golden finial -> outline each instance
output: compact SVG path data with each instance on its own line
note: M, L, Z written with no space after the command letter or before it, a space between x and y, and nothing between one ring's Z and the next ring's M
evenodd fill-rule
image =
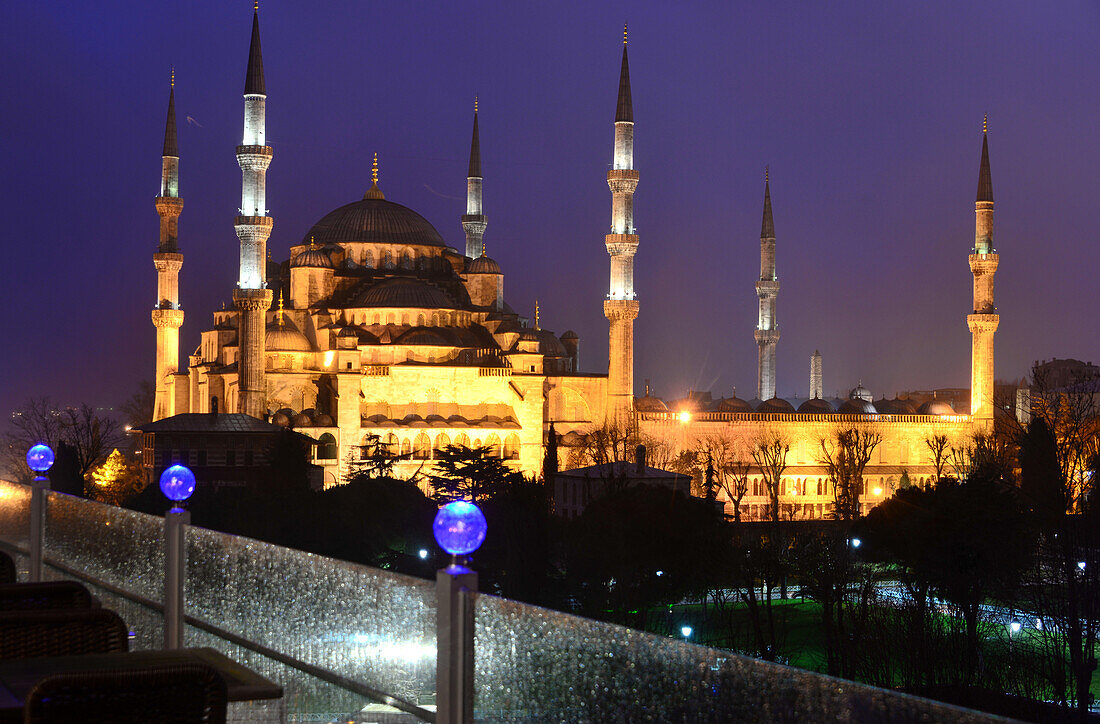
M258 4L259 4L258 0L254 0L254 12L258 12Z
M540 321L540 312L539 303L537 299L535 300L534 321L534 325L537 331L540 327L539 328Z
M476 95L475 94L474 107L475 114L478 113L478 96Z
M624 22L623 42L625 47L626 44L627 46L628 34L628 24Z
M310 243L309 247L311 251L316 249L315 238L312 234L311 236Z
M372 174L372 181L373 185L377 185L378 181L378 155L375 151L373 155Z
M766 185L769 181L769 167L767 164L765 167L765 177Z
M175 74L174 71L174 64L171 69L170 85L173 89L174 87Z
M983 134L986 134L988 129L988 115L987 112L984 116L983 121Z
M284 309L283 294L281 289L278 297L277 320L280 327L284 326Z

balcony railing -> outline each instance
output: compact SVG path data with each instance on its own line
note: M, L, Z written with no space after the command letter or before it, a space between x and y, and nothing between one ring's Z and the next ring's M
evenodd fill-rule
M378 720L387 708L386 721L435 721L436 607L435 583L188 525L186 530L185 645L213 647L282 685L286 695L275 709L236 710L238 720L306 721ZM525 722L566 721L687 721L864 720L966 722L992 721L983 714L749 658L664 637L478 593L475 605L475 717L480 721ZM164 579L164 519L49 491L46 495L44 546L45 577L78 579L125 619L134 633L133 649L159 648L162 643ZM14 554L25 572L31 493L26 486L0 482L0 547Z

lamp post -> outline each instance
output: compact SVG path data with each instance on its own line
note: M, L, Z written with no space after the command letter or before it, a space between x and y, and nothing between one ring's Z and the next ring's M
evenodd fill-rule
M46 493L50 488L50 482L45 473L54 465L55 457L53 450L47 445L40 443L31 447L26 454L27 466L37 474L32 483L30 507L29 546L30 550L28 576L30 582L42 581L42 569L45 517L45 505Z
M455 501L444 506L438 511L433 524L433 533L440 546L453 556L451 564L437 572L437 711L435 721L439 724L473 724L474 627L474 599L478 585L477 573L463 565L460 558L474 552L485 539L487 524L484 515L475 504L465 501Z
M164 623L164 648L170 649L183 647L184 615L184 585L186 574L184 527L190 524L190 514L181 505L193 494L197 480L191 470L181 465L174 465L164 470L158 483L164 495L175 504L165 515L165 568Z

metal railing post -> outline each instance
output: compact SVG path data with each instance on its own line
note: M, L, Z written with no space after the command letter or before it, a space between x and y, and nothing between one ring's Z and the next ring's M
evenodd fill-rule
M177 507L168 511L165 515L165 581L164 604L164 649L183 648L184 616L184 586L186 575L185 527L190 524L190 512Z
M29 534L29 559L28 580L32 582L38 582L42 580L44 538L46 502L47 493L50 489L50 482L48 478L40 475L33 480L31 487Z
M455 563L437 572L437 671L436 724L472 724L474 696L474 599L477 593L478 577L477 572Z

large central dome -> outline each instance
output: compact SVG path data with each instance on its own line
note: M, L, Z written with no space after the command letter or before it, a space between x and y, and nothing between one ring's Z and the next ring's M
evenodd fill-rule
M312 237L318 245L357 243L373 243L396 244L442 247L446 246L441 236L431 224L416 212L402 205L379 198L365 198L340 207L326 215L311 228L302 242L308 244Z

